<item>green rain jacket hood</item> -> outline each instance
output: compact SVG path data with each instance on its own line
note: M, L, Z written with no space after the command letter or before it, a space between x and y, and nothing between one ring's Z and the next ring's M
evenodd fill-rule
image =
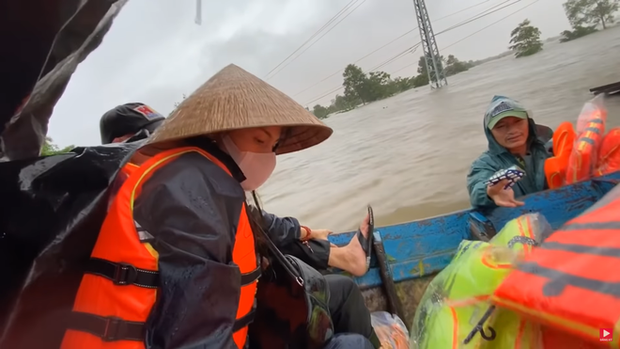
M494 203L487 195L485 182L497 171L516 165L522 168L524 167L518 159L496 141L491 132L487 127L488 122L494 109L503 103L505 107L526 111L524 107L517 101L503 96L494 96L485 114L483 128L488 141L488 150L473 162L467 177L467 185L471 203L474 208L495 207ZM551 156L544 145L552 138L553 131L545 126L536 125L528 112L529 132L528 143L532 166L523 178L513 186L515 198L547 189L547 185L544 170L544 161Z

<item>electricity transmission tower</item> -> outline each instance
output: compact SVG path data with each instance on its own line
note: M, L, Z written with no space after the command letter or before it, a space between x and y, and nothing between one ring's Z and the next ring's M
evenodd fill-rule
M195 23L199 25L201 25L202 19L202 0L196 0L196 12Z
M429 81L429 84L433 90L448 84L444 71L439 51L432 28L431 23L424 0L413 0L415 10L422 44Z

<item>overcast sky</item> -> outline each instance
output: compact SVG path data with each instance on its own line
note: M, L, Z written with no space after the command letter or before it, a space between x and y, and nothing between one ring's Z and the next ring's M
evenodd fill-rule
M195 0L130 0L121 11L103 42L78 68L53 113L48 134L59 145L95 145L100 143L98 123L102 114L119 104L138 101L146 103L164 115L171 112L175 102L191 92L224 66L234 63L262 78L273 68L296 49L347 4L351 0L203 0L202 25L194 24ZM303 105L339 86L342 81L340 73L302 93L298 93L417 26L412 0L359 0L360 6L334 29L268 82L290 95ZM526 9L455 45L450 45L536 0L521 0L519 3L437 37L441 55L453 54L461 60L475 60L498 54L507 49L510 31L523 19L528 18L542 31L543 38L555 36L569 27L561 5L566 0L540 0ZM436 33L501 3L506 0L427 0L428 10ZM364 69L371 69L420 41L417 30L358 63ZM415 75L416 65L401 69L415 62L421 54L419 49L415 53L396 60L381 69L399 76ZM436 20L481 2L481 5L442 20ZM318 101L327 105L334 94L330 94Z

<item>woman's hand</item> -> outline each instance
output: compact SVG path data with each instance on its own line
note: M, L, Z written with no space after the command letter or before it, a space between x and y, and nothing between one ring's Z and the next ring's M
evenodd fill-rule
M311 228L305 226L301 226L300 229L301 230L300 235L300 240L302 241L306 241L312 239L319 240L323 240L327 241L328 240L328 236L332 234L332 231L327 229L309 229Z
M514 207L523 206L524 202L519 201L515 199L513 189L511 188L503 189L510 183L508 179L505 179L492 186L487 186L487 194L494 202L497 206L502 207Z

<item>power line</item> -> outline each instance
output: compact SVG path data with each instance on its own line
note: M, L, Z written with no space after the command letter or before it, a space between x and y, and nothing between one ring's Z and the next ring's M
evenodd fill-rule
M486 29L498 23L515 14L533 5L539 1L541 0L534 0L533 2L513 12L497 21L494 22L467 36L449 45L442 49L446 49L455 45Z
M417 27L407 32L406 32L389 42L371 52L354 62L351 64L355 64L382 49L401 38L412 32L417 29ZM297 96L313 87L314 87L328 79L342 72L345 69L341 69L324 78L320 81L293 95L293 97Z
M511 3L501 7L497 8L494 8L514 0L507 0L485 11L491 11L489 12L484 12L473 17L467 20L446 29L436 34L436 36L457 28L465 25L487 16L494 13L521 2L521 0L517 0ZM490 10L493 9L492 11Z
M541 0L534 0L533 2L513 12L490 24L447 46L441 50L444 50L457 44L479 33L517 13L535 4ZM415 45L398 54L378 67L385 65L396 60L396 59L401 58L407 53L411 50L415 48ZM329 95L345 87L341 86L325 94L320 96L316 97L309 102L304 104L308 105ZM443 31L440 33L444 33L450 30L453 30L461 26L471 23L469 20L465 22ZM417 62L405 66L393 72L392 75L402 70L418 63ZM505 8L514 4L513 3L501 8ZM478 19L483 17L481 15ZM522 0L517 0L518 2ZM376 68L372 70L379 69Z
M445 47L441 49L444 50L453 46L479 33L484 30L485 30L494 25L499 23L509 17L531 6L540 0L536 0L531 3L517 10L498 20L465 37L460 39ZM405 66L393 72L392 74L394 74L418 63L413 63Z
M317 101L334 93L342 89L344 89L344 86L340 86L320 96L316 97L312 100L305 104L305 105L309 105L316 101Z
M381 67L403 56L408 53L413 52L417 49L421 43L421 42L394 56L390 60L386 61L380 65L371 70L371 71L375 71ZM335 92L344 88L345 87L341 85L326 93L316 97L307 103L304 105L308 105L329 95Z
M343 14L342 13L352 6L355 3L360 0L352 0L329 20L301 45L294 51L282 61L268 72L267 75L268 76L303 47L321 32L331 24L339 17Z
M421 42L418 42L418 43L395 56L391 58L377 66L371 69L370 72L375 71L396 60L401 58L410 53L414 53L416 50L421 44Z
M267 77L267 79L271 79L298 58L304 53L318 42L326 35L334 29L343 21L350 15L357 10L360 6L364 4L367 0L362 0L361 2L330 28L325 32L321 36L308 46L296 56L294 57L280 68L280 69L275 72L270 76ZM358 1L360 0L355 0Z
M455 29L468 24L474 21L479 19L515 4L522 0L517 0L510 4L497 8L497 7L514 0L507 0L505 1L482 12L482 13L460 23L446 29L434 35L437 36ZM405 57L407 53L411 52L411 53L415 52L415 49L419 46L421 42L409 48L384 62L378 66L369 71L375 71L380 68L392 62L401 58ZM485 12L489 10L491 12ZM417 62L412 64L418 64Z
M419 27L416 27L400 35L394 39L385 44L369 53L352 63L355 64L375 53L396 41L409 34L415 31ZM442 17L436 20L435 22L440 21L461 13L489 2L494 0L485 0L481 2L467 7ZM342 72L345 69L343 68L327 76L321 80L299 92L291 96L295 97L303 93L325 81L330 78ZM487 11L505 3L513 0L507 0L482 12L483 13ZM408 48L411 49L420 43ZM464 23L463 25L468 23Z

